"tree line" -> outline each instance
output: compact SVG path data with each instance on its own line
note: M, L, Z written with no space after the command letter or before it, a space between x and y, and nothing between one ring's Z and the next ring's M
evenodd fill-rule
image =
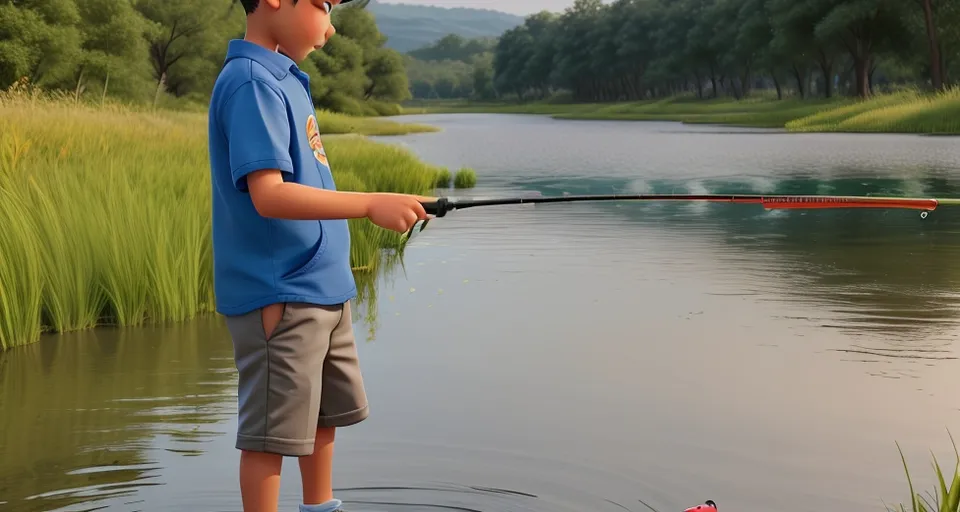
M42 89L68 91L80 99L109 97L133 102L172 105L191 103L205 105L224 58L228 39L244 37L244 11L238 0L0 0L0 90L24 78ZM317 107L357 115L395 114L399 102L411 97L402 55L384 46L386 41L363 0L336 8L332 16L338 32L322 51L314 52L300 67L311 76L311 89Z
M493 52L497 44L497 38L484 38L468 39L456 34L448 34L431 45L408 52L405 58L405 66L407 70L412 98L420 99L443 99L462 98L491 99L495 97L493 70Z
M562 91L577 101L625 101L658 98L684 93L695 93L698 98L745 97L755 88L775 89L779 99L790 93L803 97L845 95L868 97L879 87L914 87L939 91L952 84L960 52L960 0L617 0L606 5L599 0L578 0L563 13L542 12L527 17L523 24L502 34L494 50L494 85L499 97L513 96L523 100L542 99Z

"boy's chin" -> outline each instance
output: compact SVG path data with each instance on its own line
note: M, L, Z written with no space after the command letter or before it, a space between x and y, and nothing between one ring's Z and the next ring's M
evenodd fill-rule
M289 52L281 48L281 53L298 63L302 62L304 60L312 53L317 49L320 49L317 47L311 47L303 49L299 52Z
M317 51L322 51L325 45L325 42L318 44L305 49L302 54L303 58L305 58L311 54Z

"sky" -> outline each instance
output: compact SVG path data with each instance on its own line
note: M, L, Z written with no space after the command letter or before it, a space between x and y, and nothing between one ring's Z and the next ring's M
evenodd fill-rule
M484 9L491 9L519 15L526 15L545 10L556 12L561 12L566 8L573 5L574 0L378 0L383 3L399 3L445 7L468 7Z

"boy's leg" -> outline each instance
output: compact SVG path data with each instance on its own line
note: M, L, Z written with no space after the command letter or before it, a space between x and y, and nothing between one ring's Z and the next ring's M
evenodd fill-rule
M276 511L279 497L280 477L282 465L282 456L272 453L242 450L240 464L240 486L244 511ZM260 309L262 328L265 340L269 340L274 333L283 315L284 309L284 304L273 304Z
M338 316L338 312L293 303L253 311L242 316L227 317L227 324L234 342L236 364L239 371L238 394L238 431L236 447L241 450L240 480L245 512L275 512L279 498L279 474L283 456L301 457L313 453L318 417L323 362L332 328L330 318ZM277 309L282 309L276 317Z
M351 305L348 301L339 311L329 338L329 348L324 361L318 426L313 454L299 459L305 505L328 503L333 500L332 483L332 466L335 429L359 423L368 417L368 403L361 374L353 330Z
M332 468L335 427L318 427L316 435L315 448L313 454L299 459L299 465L301 473L303 496L303 504L308 505L314 505L327 503L334 499L332 487Z
M240 484L242 504L244 512L276 512L278 507L282 456L269 453L243 450L241 454L240 467Z

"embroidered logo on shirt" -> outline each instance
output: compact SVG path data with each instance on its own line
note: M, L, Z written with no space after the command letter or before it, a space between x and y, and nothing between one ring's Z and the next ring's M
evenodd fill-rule
M310 115L307 121L306 130L309 144L316 159L325 166L329 167L327 158L318 127L318 122L314 115Z

